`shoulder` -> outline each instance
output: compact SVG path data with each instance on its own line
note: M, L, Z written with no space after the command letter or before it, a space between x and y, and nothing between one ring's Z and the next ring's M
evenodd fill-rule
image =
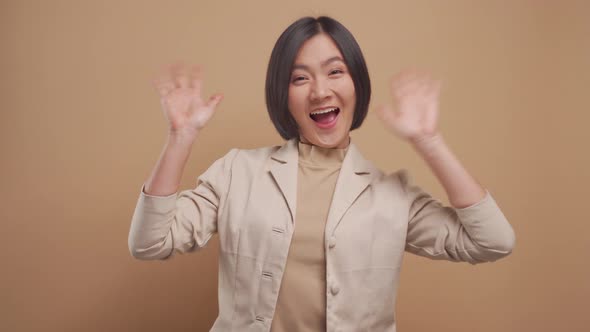
M233 170L245 170L254 171L267 164L273 154L283 146L278 145L276 146L267 146L255 148L233 148L224 155L218 159L215 163L224 165Z
M255 161L266 160L268 158L282 147L278 145L276 146L269 146L253 148L237 148L231 150L236 150L236 154L241 161Z
M249 165L254 165L259 166L267 163L271 156L283 147L277 144L276 146L268 146L253 148L238 148L234 149L236 154L235 160L235 164L244 166Z
M364 157L358 148L354 147L352 151L352 156L355 173L370 176L370 184L376 188L388 190L398 191L404 187L409 181L409 173L407 169L403 168L391 171L385 171L377 166L376 166L374 162Z
M367 172L371 174L371 181L373 184L392 185L402 187L406 186L409 183L411 183L411 179L410 172L405 168L400 168L386 171L379 167L375 165L375 163L370 160L359 157L363 159L361 163L359 163Z
M206 171L199 176L200 180L220 178L229 179L233 175L249 178L260 171L270 158L271 155L281 147L279 146L269 146L251 149L237 148L232 148L224 154L219 157L208 167Z
M377 166L371 161L365 159L365 168L370 174L371 178L370 182L374 189L379 191L392 192L403 195L406 191L408 186L412 183L412 178L407 168L401 168L385 171Z
M410 178L408 170L404 168L399 169L392 171L386 172L380 169L375 168L374 174L374 178L373 180L375 184L385 185L398 187L402 188L406 186Z

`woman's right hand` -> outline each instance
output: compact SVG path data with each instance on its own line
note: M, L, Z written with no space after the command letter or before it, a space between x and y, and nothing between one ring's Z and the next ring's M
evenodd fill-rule
M169 66L153 83L159 94L162 108L165 116L169 123L169 134L173 136L186 138L193 140L210 119L214 113L217 106L223 96L220 94L215 94L205 101L202 97L202 70L198 65L186 66L182 64L175 64Z

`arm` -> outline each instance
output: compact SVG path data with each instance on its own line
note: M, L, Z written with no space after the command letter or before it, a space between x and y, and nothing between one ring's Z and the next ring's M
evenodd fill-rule
M169 132L167 142L158 161L145 185L145 192L154 195L164 196L177 192L184 167L188 159L193 143L200 132L213 115L218 104L223 96L219 94L213 96L206 102L201 98L202 80L200 67L196 66L187 67L177 64L168 67L166 71L154 80L154 84L160 95L160 102L165 116L169 124Z
M212 116L217 105L221 99L221 95L217 95L204 102L201 97L201 88L202 84L199 66L187 68L181 65L173 65L154 82L159 93L163 112L169 123L168 140L150 176L142 188L132 221L128 242L131 254L137 258L147 259L166 258L172 253L172 249L183 251L189 250L196 244L201 248L215 230L216 213L227 170L223 161L217 162L200 178L196 188L191 191L184 191L176 198L182 173L191 151L192 145L200 131ZM209 196L217 197L206 202Z
M178 190L184 168L188 159L193 143L193 138L189 137L184 137L177 135L169 135L166 143L160 157L145 184L145 193L154 196L168 196L177 192Z
M483 188L467 171L445 143L437 129L439 84L423 74L412 72L402 72L392 81L392 92L397 109L394 113L390 107L381 107L378 114L387 128L410 143L427 164L445 189L452 207L445 206L412 183L406 172L400 172L400 181L405 190L409 206L408 229L406 249L411 252L431 258L476 263L495 260L508 254L512 251L515 239L512 228L488 191Z
M403 170L398 173L399 180L405 193L408 209L408 223L406 241L406 250L412 253L432 259L468 262L472 264L494 261L510 254L513 249L515 239L513 230L509 223L490 193L486 190L485 195L481 200L467 207L459 208L444 205L413 182L407 171Z
M468 172L446 144L441 135L436 135L427 139L419 140L412 142L413 147L424 160L435 175L445 190L451 204L456 208L463 208L474 204L480 201L485 197L486 193L482 187Z
M239 150L232 149L228 154L217 160L199 177L195 188L164 196L153 196L141 190L132 219L128 240L129 250L135 258L148 260L157 259L165 259L171 256L175 250L181 253L203 248L211 237L217 230L217 219L229 191L232 165Z

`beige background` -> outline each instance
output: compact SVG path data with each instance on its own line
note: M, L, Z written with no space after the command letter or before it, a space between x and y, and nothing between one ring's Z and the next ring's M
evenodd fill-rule
M207 71L206 92L223 91L227 98L195 146L181 184L183 189L193 186L198 175L232 147L249 148L283 143L267 118L264 102L264 75L272 46L282 30L299 16L328 14L342 21L355 35L366 55L374 89L372 105L389 101L387 82L392 74L409 65L426 69L444 80L440 127L448 142L471 172L492 192L516 230L517 244L514 254L499 262L475 266L433 261L409 255L405 256L397 308L399 331L586 331L590 322L588 304L590 297L590 225L588 215L590 116L590 2L584 1L262 1L258 2L144 1L12 1L0 2L1 65L1 216L0 331L207 331L216 317L216 237L205 251L162 262L139 262L128 255L127 240L130 220L141 185L155 163L165 140L166 124L149 81L162 65L177 60L203 64ZM443 190L418 156L405 144L388 133L371 113L362 128L352 138L368 158L387 171L408 167L422 186L446 202Z

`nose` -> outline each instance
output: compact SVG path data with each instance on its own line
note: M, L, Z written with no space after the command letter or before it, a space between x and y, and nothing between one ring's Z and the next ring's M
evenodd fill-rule
M321 101L326 98L330 96L332 92L331 91L330 87L327 81L322 79L316 79L313 84L310 94L310 97L312 101Z

